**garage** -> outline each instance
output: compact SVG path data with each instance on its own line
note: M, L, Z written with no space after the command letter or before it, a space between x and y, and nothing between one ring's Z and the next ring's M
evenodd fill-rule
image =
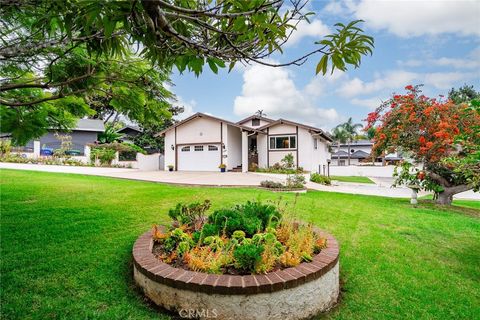
M178 171L219 171L218 166L220 165L221 157L221 151L220 144L192 144L190 145L184 145L178 146L177 150L178 162Z

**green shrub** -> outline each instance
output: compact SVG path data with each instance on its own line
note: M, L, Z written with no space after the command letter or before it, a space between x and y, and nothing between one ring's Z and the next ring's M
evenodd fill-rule
M288 188L295 189L302 189L304 186L306 182L305 181L305 177L301 174L293 174L295 175L290 175L287 177L285 186Z
M264 250L264 247L260 245L250 244L242 244L236 248L234 252L235 266L237 268L245 271L254 272L256 264L261 261L261 256Z
M294 157L292 153L288 153L281 161L283 165L284 168L288 168L289 169L294 167Z
M205 212L208 211L211 205L209 200L204 200L204 203L196 202L189 204L179 203L173 208L169 210L168 214L171 219L177 221L181 224L185 224L193 228L198 231L202 226L204 221L206 220L205 216Z
M231 209L223 209L217 210L208 218L209 222L218 226L220 230L224 230L227 236L231 236L235 231L239 230L244 231L246 235L251 236L259 231L263 231L271 223L275 223L280 219L280 214L274 206L262 204L259 202L252 202L248 201L245 205L238 205Z
M331 185L331 180L329 177L321 175L317 173L312 173L310 177L310 181L321 184L327 185Z
M202 229L201 234L203 238L210 236L218 235L220 231L220 229L218 225L207 223L208 224L204 224Z
M269 180L263 180L265 181L261 181L260 186L265 188L274 189L281 189L286 187L280 182L277 182Z

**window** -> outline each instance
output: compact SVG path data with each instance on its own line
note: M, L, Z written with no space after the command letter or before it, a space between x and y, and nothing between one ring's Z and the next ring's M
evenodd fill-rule
M317 149L318 147L318 142L316 138L314 138L314 149Z
M218 147L214 145L209 145L208 147L208 151L218 151Z
M339 166L345 166L345 160L340 160L339 162Z
M190 146L185 146L181 148L181 151L184 152L189 152L190 150Z
M273 137L270 137L270 149L295 149L296 147L296 136L277 136Z
M194 151L203 151L204 149L204 147L202 146L194 146Z
M252 119L252 126L259 126L260 124L260 119Z

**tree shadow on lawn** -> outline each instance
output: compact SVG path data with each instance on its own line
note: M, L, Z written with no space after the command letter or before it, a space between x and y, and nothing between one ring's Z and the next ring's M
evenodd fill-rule
M416 207L421 208L438 210L447 213L455 213L463 215L472 216L470 217L480 218L480 210L473 208L452 204L454 205L439 205L435 203L431 200L421 200Z

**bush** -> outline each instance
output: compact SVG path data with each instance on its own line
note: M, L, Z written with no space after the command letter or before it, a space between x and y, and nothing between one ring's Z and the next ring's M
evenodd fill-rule
M293 174L295 175L290 175L287 177L285 186L288 188L295 189L300 189L304 188L305 182L306 184L305 177L301 174Z
M2 156L9 155L11 151L11 141L6 139L0 139L0 156Z
M264 248L262 245L248 244L242 244L236 248L233 254L235 261L235 267L245 271L254 272L256 266L261 259Z
M280 219L280 214L274 206L261 204L260 202L252 202L248 201L246 204L237 206L231 209L224 209L216 210L213 214L209 216L208 221L213 224L217 225L219 229L225 232L227 236L231 236L236 230L244 231L249 236L251 236L257 232L262 231L271 223L275 224Z
M195 230L192 225L198 216L202 216L211 203L208 201L186 204L180 203L169 211L169 216L174 219L170 228L165 231L155 226L152 233L154 244L153 252L163 262L190 270L203 272L233 274L242 273L266 273L278 268L284 268L296 266L303 261L307 262L312 261L314 255L326 247L326 239L314 233L312 225L304 225L290 219L283 218L275 206L254 202L249 202L230 208L219 209L208 217L208 223L203 224L200 230ZM198 214L191 215L189 210Z
M116 155L116 150L112 148L108 147L103 147L98 146L100 147L95 147L91 149L90 160L95 164L97 159L99 161L101 166L110 166Z
M265 188L276 189L281 189L286 187L282 184L282 183L269 180L263 180L265 181L261 181L260 186Z
M289 169L294 167L294 158L292 153L288 153L281 161L283 165L283 167Z
M331 185L331 180L329 177L321 175L317 173L312 173L310 177L310 181L321 184L326 185Z

